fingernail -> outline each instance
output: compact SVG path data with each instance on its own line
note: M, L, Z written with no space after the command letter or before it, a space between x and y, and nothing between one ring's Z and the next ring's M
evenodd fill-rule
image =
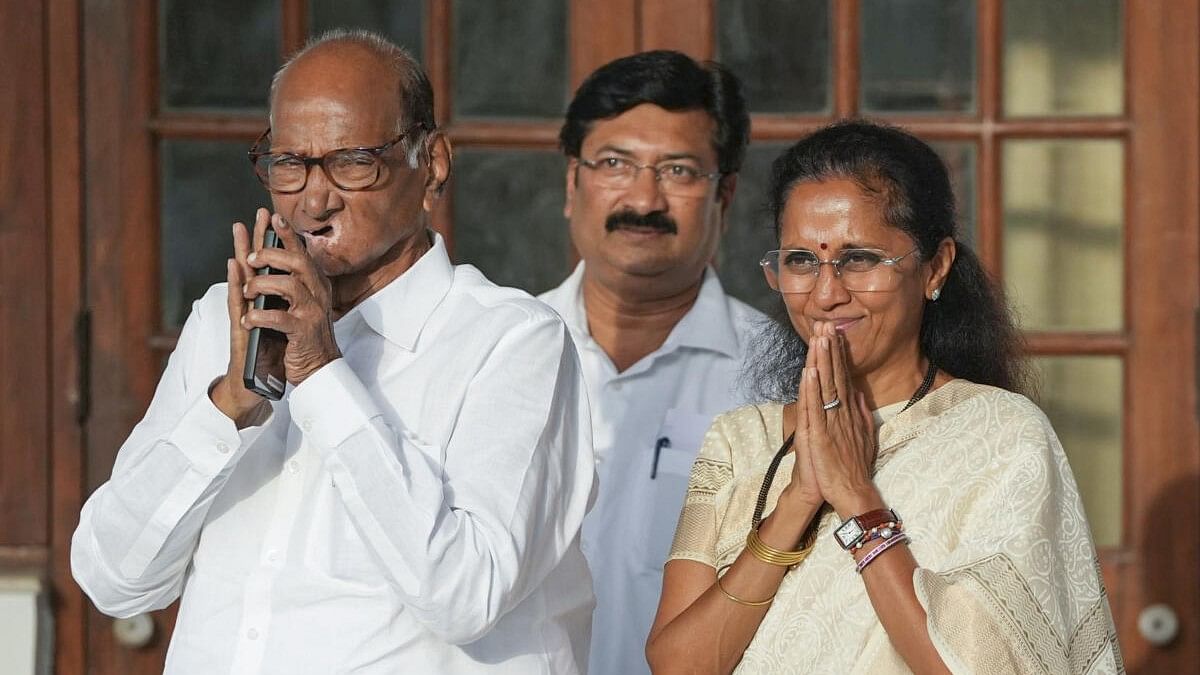
M248 284L243 284L242 288L243 294L246 294L248 291Z
M255 262L257 257L257 252L252 252L247 256L247 261L251 263Z
M277 216L278 227L287 229L286 228L290 227L290 226L287 220L281 216Z

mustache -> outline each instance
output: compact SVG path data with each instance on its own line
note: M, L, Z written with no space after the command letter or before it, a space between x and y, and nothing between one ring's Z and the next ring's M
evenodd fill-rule
M644 214L639 214L631 210L625 210L608 215L605 225L606 232L612 232L623 226L643 227L655 229L668 234L677 234L678 229L675 220L663 212L657 211Z

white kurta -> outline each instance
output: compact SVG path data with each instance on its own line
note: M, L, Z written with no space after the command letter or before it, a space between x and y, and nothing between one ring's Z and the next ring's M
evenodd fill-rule
M593 575L597 599L589 672L593 675L635 675L649 672L643 651L661 591L662 571L686 488L689 471L705 432L717 414L746 402L735 387L748 340L762 314L724 293L715 271L708 269L696 302L675 327L661 347L620 374L602 348L591 338L581 291L583 263L563 284L539 297L562 315L577 346L590 397L600 495L584 523L583 548Z
M1070 674L1123 672L1120 654L1090 532L1066 457L1046 417L1026 397L955 379L881 426L875 481L886 503L902 516L918 566L914 576L916 592L927 613L929 633L944 662L955 674L1038 673ZM788 573L736 672L743 673L908 673L878 620L851 557L831 537L837 514L829 514L822 523L815 550L798 568ZM743 549L756 498L770 459L782 443L782 405L769 404L744 407L717 418L694 467L671 558L697 561L715 568L732 562ZM789 480L794 462L791 453L782 461L768 499L768 514Z
M471 266L452 267L441 238L411 269L333 324L343 357L325 366L273 405L269 419L240 432L208 399L209 385L225 372L229 348L225 285L214 286L194 307L145 417L121 448L111 478L87 500L72 545L72 571L87 594L106 613L123 617L183 600L167 658L167 673L504 673L514 675L576 673L584 670L593 596L577 538L595 476L588 416L575 350L559 317L521 291L496 287Z

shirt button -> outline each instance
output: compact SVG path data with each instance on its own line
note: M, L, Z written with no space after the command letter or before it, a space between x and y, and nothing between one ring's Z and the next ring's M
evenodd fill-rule
M286 467L288 472L292 474L297 474L300 468L298 461L292 460L287 463Z
M224 442L217 442L216 447L217 451L222 454L228 454L230 450L229 445Z
M311 420L302 420L301 426L302 430L307 433L312 431L313 426Z
M611 385L612 390L618 392L622 390L622 384L619 382L613 382Z
M269 563L276 563L279 559L279 553L273 549L267 552L266 558Z
M258 630L251 628L246 632L246 637L251 640L257 640L259 636Z

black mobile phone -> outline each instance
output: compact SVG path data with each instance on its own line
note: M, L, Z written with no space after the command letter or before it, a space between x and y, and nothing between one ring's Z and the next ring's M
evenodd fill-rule
M281 400L286 384L284 358L287 342L286 335L273 329L255 327L250 332L243 374L244 387L271 400ZM290 306L282 297L275 295L258 295L254 301L254 309L285 310ZM263 248L284 248L283 244L273 229L269 225L265 232ZM287 274L287 272L268 267L256 268L256 276L267 274Z

